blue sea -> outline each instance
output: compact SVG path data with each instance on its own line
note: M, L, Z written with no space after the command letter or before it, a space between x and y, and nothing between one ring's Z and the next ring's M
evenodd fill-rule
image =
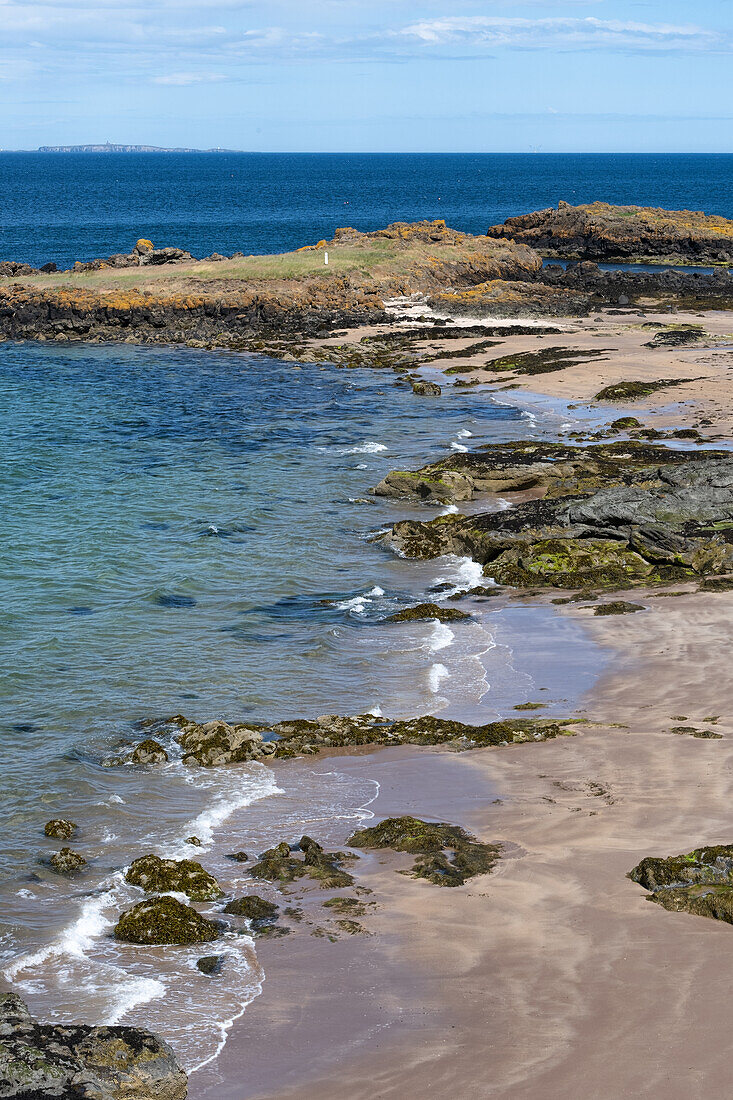
M439 512L373 497L368 491L391 469L419 465L468 447L530 435L552 437L573 423L561 406L447 387L439 400L418 398L390 372L292 364L252 355L157 347L0 343L0 578L0 766L2 770L3 852L0 887L0 973L43 1018L146 1024L170 1040L189 1070L216 1057L233 1021L262 988L254 941L234 934L221 941L227 968L216 983L196 970L197 950L126 949L109 937L115 919L141 895L123 882L122 867L149 851L179 858L192 854L185 837L200 837L199 857L231 893L245 892L248 879L225 853L242 848L255 852L305 831L341 843L345 823L368 816L374 786L340 774L334 762L271 769L257 763L202 773L173 760L161 770L104 767L104 760L147 718L182 712L194 717L262 720L369 711L395 717L431 712L487 721L544 690L551 714L566 710L596 675L600 657L569 619L523 605L476 605L476 619L464 624L387 624L390 613L424 598L444 598L481 580L475 564L455 557L414 564L389 553L375 537L397 518ZM699 208L733 216L732 157L107 155L99 156L0 154L0 258L64 264L129 248L140 235L195 252L274 252L330 235L339 224L372 229L393 220L440 217L471 232L530 208L597 198ZM90 862L85 874L72 882L53 874L46 862L59 843L44 839L43 824L60 815L80 824L76 846Z
M12 259L38 265L52 260L64 268L75 261L129 251L140 236L151 238L156 245L176 245L198 255L286 251L331 236L339 225L372 231L392 221L441 217L458 229L477 234L510 216L554 205L561 199L573 203L598 200L700 210L733 218L733 155L463 154L46 154L0 153L0 260Z

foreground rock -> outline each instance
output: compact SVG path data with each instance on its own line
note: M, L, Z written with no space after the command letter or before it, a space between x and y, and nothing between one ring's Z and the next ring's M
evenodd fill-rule
M499 858L500 846L479 842L460 827L443 823L430 823L408 816L386 819L378 825L355 832L347 841L350 846L367 849L391 849L398 852L407 852L419 856L410 872L414 877L423 878L438 885L451 887L463 885L468 879L491 871Z
M522 443L519 449L488 448L473 455L465 454L414 473L391 473L375 491L386 494L418 495L425 499L472 496L477 489L534 489L545 494L506 511L467 516L452 513L427 522L399 521L382 540L408 557L427 559L450 553L470 557L483 565L484 574L500 584L522 587L549 586L570 589L629 586L733 573L733 458L722 452L683 452L629 442L588 448L585 456L576 449L537 444L534 450Z
M718 845L698 849L686 854L664 858L646 857L629 874L630 878L651 892L648 899L671 911L684 911L733 924L733 845Z
M121 916L114 930L115 938L128 943L142 945L180 945L206 942L217 939L221 934L221 924L204 917L192 908L169 896L163 896L142 901Z
M152 854L136 859L128 869L125 875L125 881L150 893L177 892L185 894L190 898L197 901L216 900L224 895L214 877L210 874L197 861L164 859Z
M495 239L509 240L530 246L546 256L577 260L641 261L650 260L697 264L733 263L733 221L720 217L692 211L672 211L640 206L615 206L601 202L576 206L561 201L558 206L508 219L501 225L491 227L486 234Z
M170 1047L155 1035L143 1029L121 1026L105 1027L41 1024L34 1020L24 1002L13 993L0 994L0 1095L8 1100L39 1100L43 1098L63 1100L152 1100L186 1100L187 1080Z

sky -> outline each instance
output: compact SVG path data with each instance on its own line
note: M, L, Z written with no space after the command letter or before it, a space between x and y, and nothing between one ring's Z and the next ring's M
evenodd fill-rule
M0 0L0 149L32 149L44 144L111 142L267 151L581 152L586 151L733 152L733 0L481 0Z

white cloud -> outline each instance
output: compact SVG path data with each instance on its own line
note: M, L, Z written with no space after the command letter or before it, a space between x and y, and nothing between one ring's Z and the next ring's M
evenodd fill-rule
M551 17L534 19L514 17L463 16L420 21L403 28L396 34L406 40L427 47L465 47L474 51L503 48L550 48L585 49L599 47L607 48L652 49L709 48L719 40L717 33L697 26L600 19L593 17Z
M227 79L225 75L217 73L197 72L177 72L153 77L153 83L162 85L181 86L186 86L204 83L213 83L222 81Z

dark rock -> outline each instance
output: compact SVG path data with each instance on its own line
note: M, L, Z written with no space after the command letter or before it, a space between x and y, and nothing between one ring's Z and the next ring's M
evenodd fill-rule
M196 966L200 971L208 976L217 976L222 972L224 963L225 956L219 955L201 957L197 961Z
M196 836L191 836L185 839L185 843L189 844L196 847L201 847L202 843L200 839Z
M278 906L256 895L251 895L230 901L223 910L227 914L243 917L254 922L273 920L277 918Z
M163 859L153 854L135 860L125 873L125 881L150 893L161 893L170 891L184 893L193 900L199 901L214 900L224 895L215 878L196 861Z
M87 866L87 860L79 854L67 847L54 854L50 859L50 865L56 873L66 875L72 875L77 873Z
M606 603L600 604L594 608L594 616L604 616L617 615L637 612L646 609L641 605L625 601L611 601Z
M701 591L708 592L716 592L733 590L733 575L725 575L723 576L709 576L702 579L699 587Z
M11 1100L84 1100L149 1100L185 1100L187 1093L186 1076L168 1045L152 1033L143 1029L123 1026L105 1027L41 1024L33 1020L24 1002L13 993L0 994L0 1095Z
M229 854L225 857L236 862L246 862L250 859L247 853L243 851L238 852Z
M68 840L73 836L77 829L77 825L69 820L65 819L52 819L45 824L44 831L45 836L51 838Z
M216 922L205 918L194 909L169 896L163 896L144 900L122 915L114 929L116 939L129 943L143 945L189 944L216 940L221 934L221 926Z
M441 886L460 886L476 875L489 873L497 862L500 852L499 846L479 842L459 827L443 823L429 823L412 817L388 818L375 826L355 832L349 839L349 845L360 848L390 849L400 852L408 852L419 856L412 869L412 874Z
M428 381L419 380L412 383L412 390L414 394L421 396L440 396L442 392L441 387L436 383Z
M390 616L386 621L395 623L431 620L436 619L441 622L454 622L472 618L468 613L452 608L446 608L434 603L423 603L400 611Z

